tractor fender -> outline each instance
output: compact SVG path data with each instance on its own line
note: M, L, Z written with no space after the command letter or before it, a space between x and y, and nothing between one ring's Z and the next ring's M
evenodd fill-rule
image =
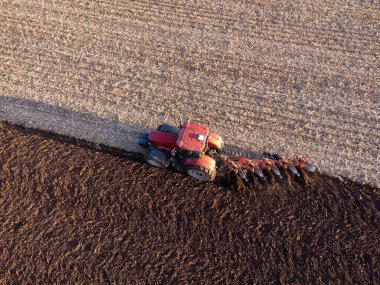
M216 161L212 158L206 155L201 156L203 157L197 158L189 158L185 159L184 163L185 167L187 165L191 165L203 167L207 169L214 169L216 166Z
M215 133L210 132L209 134L208 141L208 145L210 149L216 149L218 150L223 148L223 141L222 137Z
M177 136L174 135L166 132L160 131L151 131L148 135L147 140L159 148L164 148L172 150L176 147Z
M148 134L144 133L145 134L141 134L138 140L138 144L142 147L144 148L148 148L149 146Z

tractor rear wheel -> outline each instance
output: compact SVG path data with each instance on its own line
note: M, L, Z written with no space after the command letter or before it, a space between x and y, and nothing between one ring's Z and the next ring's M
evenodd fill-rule
M180 129L174 126L167 124L163 124L161 125L156 129L159 131L160 131L171 134L177 136L179 136L180 130Z
M155 149L150 149L145 155L145 161L149 164L155 167L162 168L168 167L170 160L166 154L162 151Z
M196 179L201 182L209 182L214 180L216 176L216 169L209 169L199 166L193 165L189 165L191 166L186 166L185 171L188 175Z

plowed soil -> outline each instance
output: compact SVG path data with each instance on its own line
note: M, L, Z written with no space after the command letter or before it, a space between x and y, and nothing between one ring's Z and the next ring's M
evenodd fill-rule
M156 169L138 161L90 149L12 128L2 127L0 131L0 224L0 284L31 283L69 283L166 284L322 284L375 284L380 282L378 267L380 260L380 199L379 190L321 175L313 176L313 185L306 187L298 185L281 185L259 190L234 190L221 184L199 184L190 178L169 170Z

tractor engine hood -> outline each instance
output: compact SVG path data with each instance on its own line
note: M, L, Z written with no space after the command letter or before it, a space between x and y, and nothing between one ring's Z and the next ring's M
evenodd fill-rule
M204 152L205 148L206 148L209 135L209 127L196 123L185 122L183 125L180 133L176 142L177 146L184 149L191 151L198 152Z

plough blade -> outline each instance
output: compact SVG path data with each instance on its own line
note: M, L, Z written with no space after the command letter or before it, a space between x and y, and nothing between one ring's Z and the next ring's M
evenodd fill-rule
M316 171L316 167L313 165L307 162L305 162L305 167L308 172L313 173Z
M287 168L291 173L293 175L297 177L300 177L300 174L296 168L293 164L290 163L286 166L288 166Z
M315 172L316 170L315 166L308 162L304 157L300 156L296 158L289 158L281 157L276 154L266 154L266 156L271 158L255 159L251 159L244 157L222 156L223 163L222 166L222 171L228 176L229 173L236 173L235 177L250 187L252 186L252 180L256 174L261 184L273 183L274 176L279 182L289 181L286 172L290 173L293 178L298 182L302 184L306 180L305 171L311 173ZM282 174L281 170L285 171Z
M280 171L277 166L273 165L271 165L271 171L278 177L276 178L282 179L283 179L283 178Z

